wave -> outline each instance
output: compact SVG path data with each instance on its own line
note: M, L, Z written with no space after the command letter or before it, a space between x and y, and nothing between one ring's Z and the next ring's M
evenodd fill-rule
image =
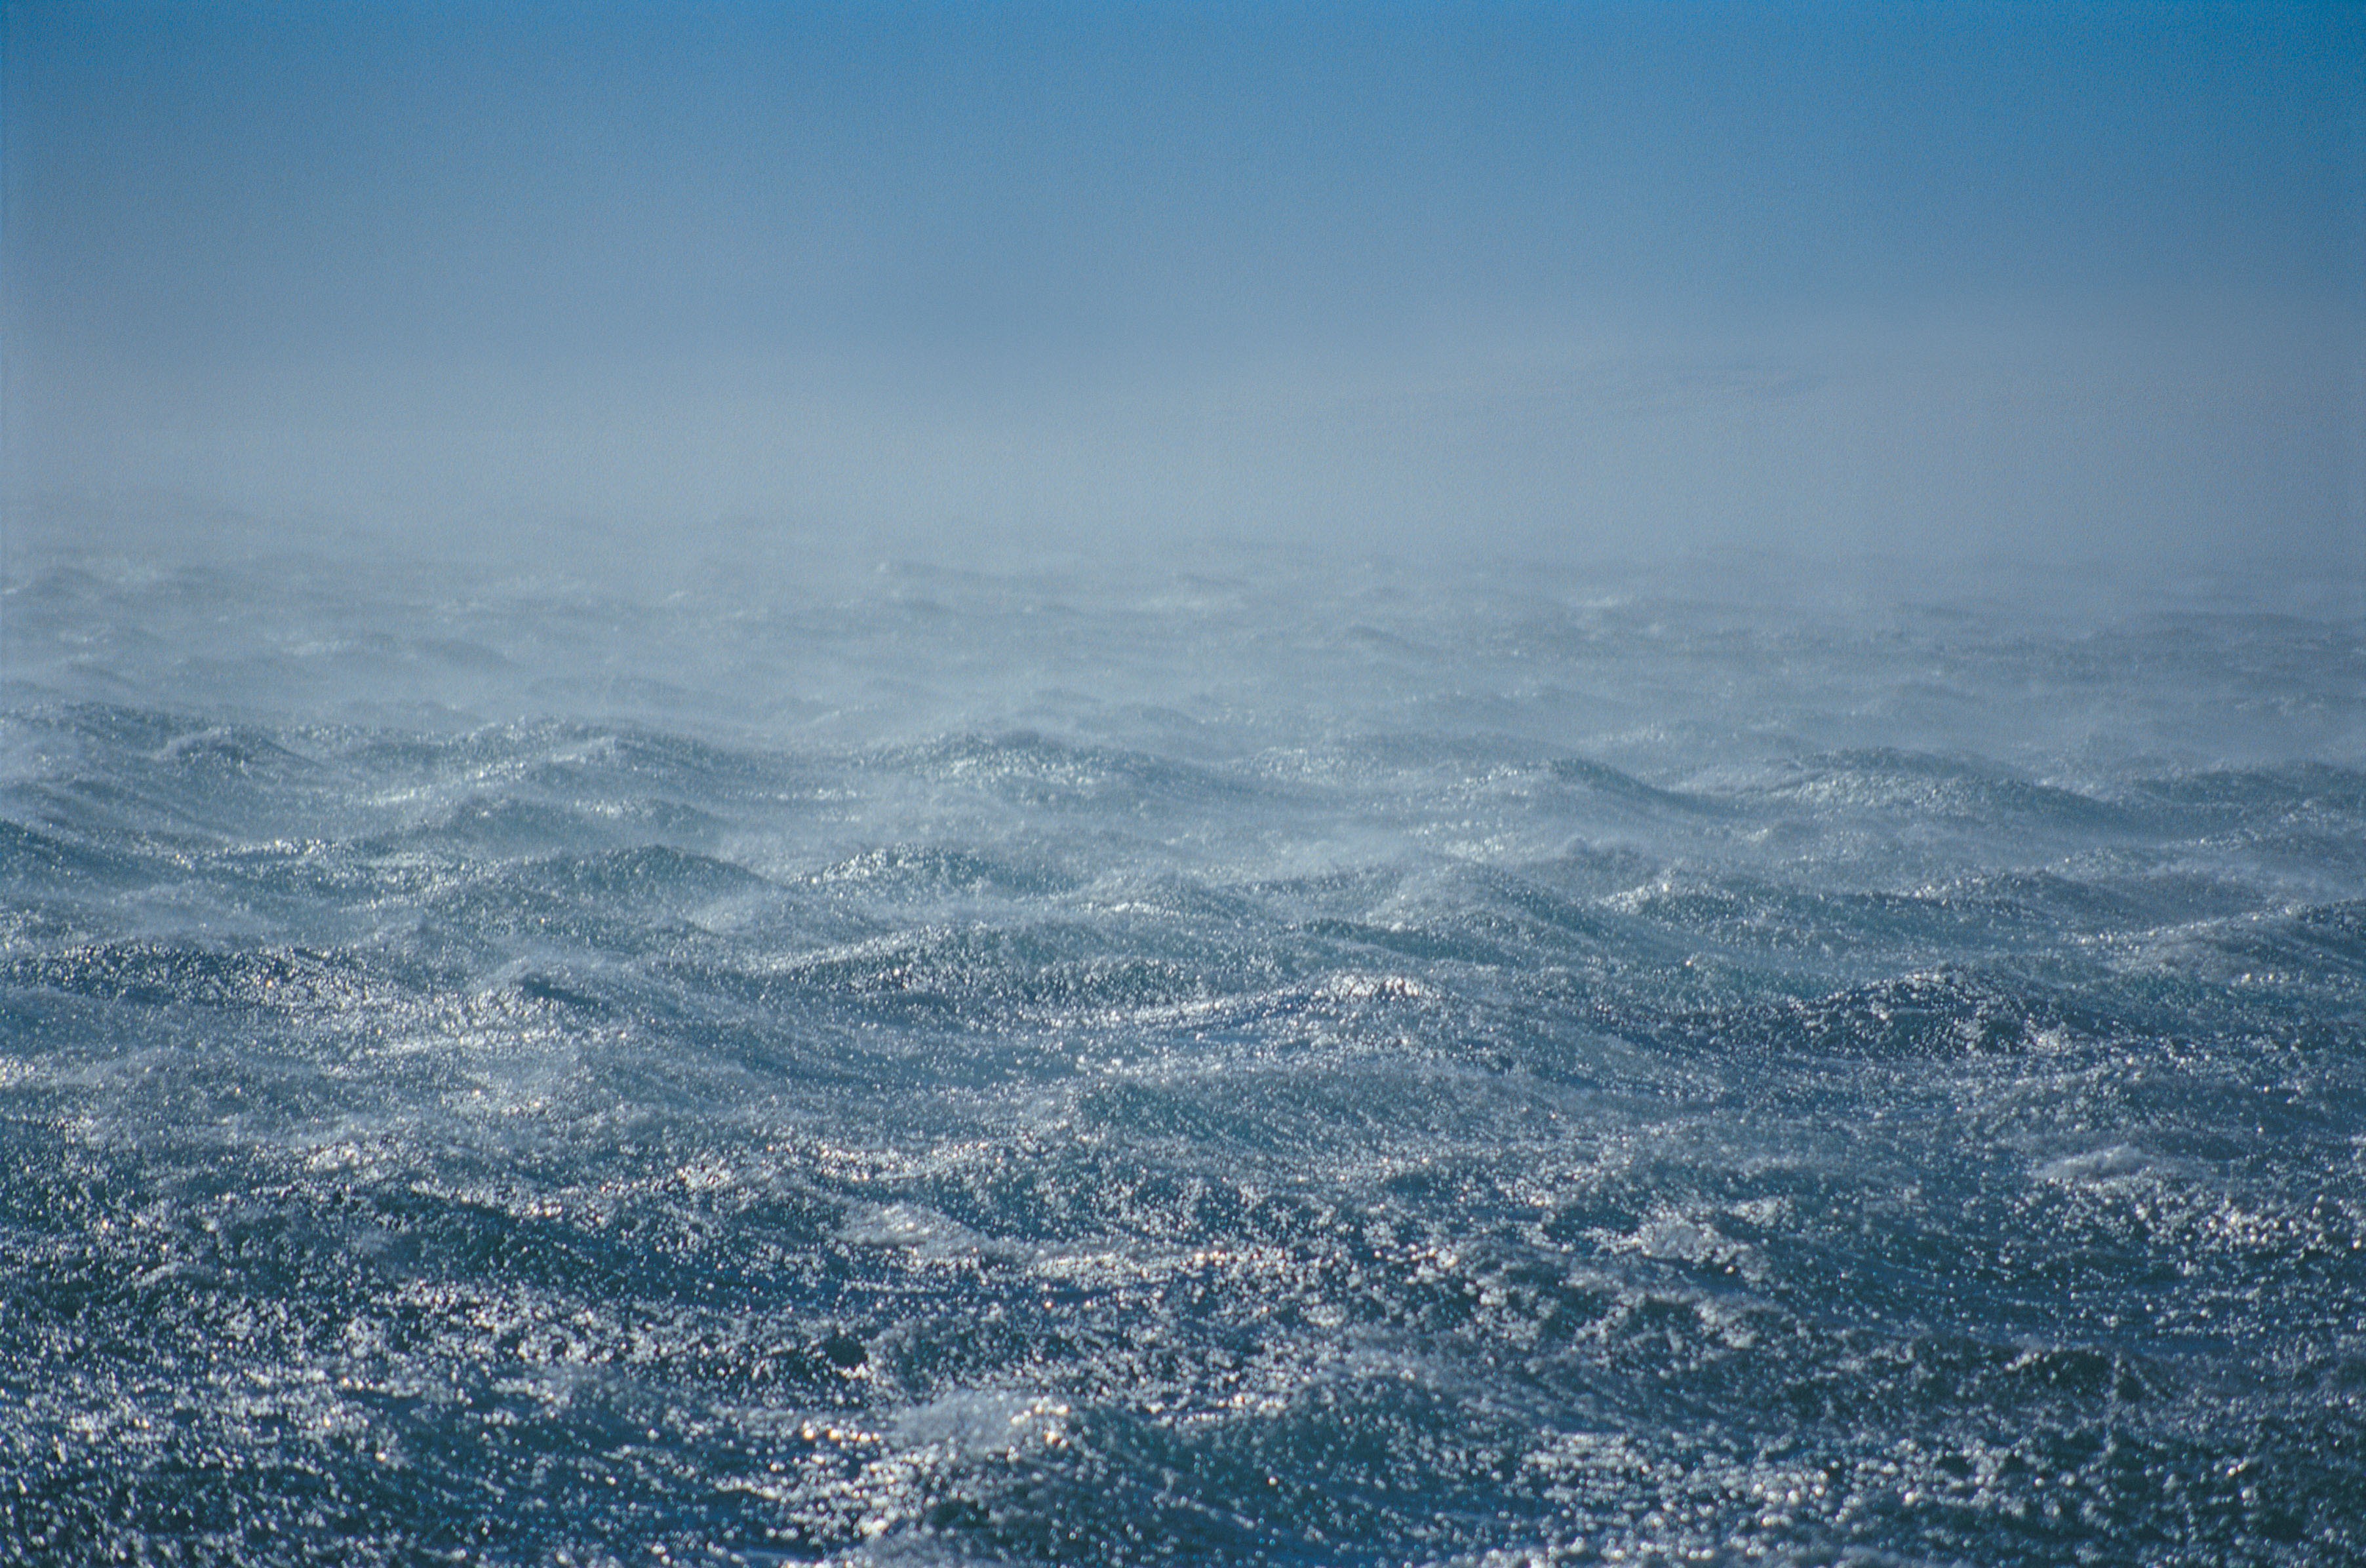
M0 1540L22 1561L1447 1562L1499 1561L2334 1562L2360 1557L2366 1209L2356 1141L2366 1106L2366 800L2341 632L2270 618L2051 629L1963 605L1860 621L1538 583L1237 575L1165 587L904 571L775 603L612 604L592 592L253 582L229 569L171 581L97 570L20 586L0 744ZM235 586L271 610L242 630L211 609Z

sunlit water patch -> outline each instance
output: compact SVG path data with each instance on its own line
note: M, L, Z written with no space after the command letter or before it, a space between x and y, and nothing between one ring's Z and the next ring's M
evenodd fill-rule
M1153 580L921 570L647 597L527 581L460 594L432 572L143 571L99 559L27 569L9 583L0 811L0 1527L10 1559L40 1562L2332 1562L2366 1557L2366 649L2358 624L2206 605L2053 623L1984 606L1759 608L1655 587L1268 561Z

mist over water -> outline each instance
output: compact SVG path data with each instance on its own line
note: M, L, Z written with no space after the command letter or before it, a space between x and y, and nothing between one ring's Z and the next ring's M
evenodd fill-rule
M2366 1562L2366 40L2351 10L1206 9L5 9L0 534L0 1562L39 1563L2327 1563Z

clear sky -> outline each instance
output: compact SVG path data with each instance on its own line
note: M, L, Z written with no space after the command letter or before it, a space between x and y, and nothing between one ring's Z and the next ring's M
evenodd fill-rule
M1189 6L1186 6L7 5L5 40L6 483L18 504L188 502L389 528L577 517L659 534L728 526L1042 533L1085 541L1231 534L1617 555L1763 543L1811 552L2276 556L2358 573L2366 523L2366 10L2355 6L1787 5Z

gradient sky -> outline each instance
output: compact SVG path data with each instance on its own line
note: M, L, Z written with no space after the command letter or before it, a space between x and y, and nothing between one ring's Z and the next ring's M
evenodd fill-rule
M397 529L573 516L663 535L729 525L1105 538L1245 535L1609 554L1769 544L1806 550L2281 558L2358 574L2366 526L2366 11L2352 6L788 6L8 5L6 13L6 480L17 506L192 504Z

